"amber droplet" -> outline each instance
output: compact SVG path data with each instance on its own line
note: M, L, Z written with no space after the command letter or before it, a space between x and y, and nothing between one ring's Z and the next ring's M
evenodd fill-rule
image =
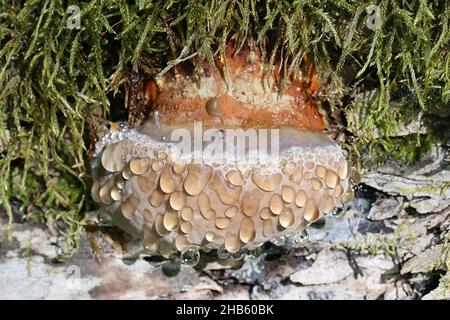
M225 216L229 218L233 218L234 217L238 214L239 210L236 206L232 206L228 208L227 208L224 213Z
M181 210L184 206L186 202L186 196L184 192L180 191L175 191L170 195L169 202L171 206L174 210Z
M222 111L221 102L218 98L214 97L212 98L210 98L206 103L206 110L209 115L214 116L220 116L222 115Z
M130 170L133 174L138 175L142 175L146 173L149 170L150 166L150 162L148 159L142 158L135 158L137 159L132 159L129 164Z
M241 204L241 209L244 214L248 216L252 216L256 214L258 211L259 207L260 197L254 192L246 192L243 196Z
M188 168L188 174L184 182L184 188L188 194L192 196L196 196L200 194L203 190L211 178L212 174L212 168L206 165L202 165L202 166L194 164L190 164L187 168Z
M240 227L239 236L241 240L245 243L248 243L254 240L256 235L255 228L253 221L250 217L244 217L241 222Z
M271 213L270 209L266 207L267 208L263 208L260 212L260 218L264 220L270 219L271 217Z
M167 230L172 231L178 228L179 224L179 221L177 213L169 210L170 211L166 211L164 215L163 222L164 226Z
M307 221L312 222L314 222L319 218L320 214L317 207L314 199L312 198L308 198L304 211L304 217Z
M328 187L332 189L334 188L340 183L340 179L337 173L333 172L335 171L328 170L325 179L325 183Z
M229 172L226 174L227 179L232 185L237 186L241 186L243 185L245 181L243 177L238 171L234 170Z
M225 237L225 241L224 243L226 250L230 252L230 253L234 253L240 250L240 241L239 237L231 233L227 233Z
M280 224L283 228L287 228L293 225L295 221L295 216L292 210L293 209L287 208L284 212L280 214L278 220Z
M223 217L216 218L215 223L215 224L218 229L224 229L228 228L231 222L232 221L228 218L224 217Z
M253 182L260 188L265 191L270 192L274 191L279 185L283 176L279 173L276 173L272 175L260 175L254 172L251 176Z
M283 186L282 188L282 192L281 193L282 197L285 202L290 203L294 201L296 194L295 190L291 187L287 186Z
M327 169L323 166L321 165L317 165L316 168L316 174L318 177L323 179L327 173Z
M139 203L139 199L133 195L130 195L125 202L122 202L120 207L123 215L126 219L130 220L132 217Z
M277 215L281 213L284 210L285 206L285 205L280 195L278 194L273 194L270 200L269 207L272 212Z
M190 207L184 207L181 211L181 213L180 214L182 219L186 221L191 221L193 219L194 213L192 208Z

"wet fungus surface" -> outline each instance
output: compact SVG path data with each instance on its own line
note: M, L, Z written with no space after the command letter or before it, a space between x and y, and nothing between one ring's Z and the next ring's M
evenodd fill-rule
M219 249L234 253L244 248L253 249L277 237L300 232L326 214L330 213L352 193L349 181L351 169L343 151L337 144L321 132L326 126L326 121L321 111L308 97L318 84L291 78L284 95L277 92L275 73L261 77L263 65L259 60L258 52L243 49L238 55L228 51L226 57L227 74L207 66L192 77L178 75L168 75L158 81L158 96L153 96L153 111L158 111L158 119L148 121L136 128L122 128L111 130L98 144L93 164L93 177L92 196L112 218L113 223L128 233L143 239L146 252L168 256L177 251L186 252L195 248L203 250ZM246 155L259 155L254 159L239 162L232 153L239 141L223 139L225 145L233 145L229 150L225 146L222 161L208 158L188 157L177 148L177 141L173 140L173 133L181 128L196 137L194 121L201 121L204 129L215 129L218 135L224 135L227 129L253 130L258 138L276 128L276 154L272 153L275 139L263 150L250 146L245 149ZM213 144L213 140L203 139L200 146L203 151ZM196 149L193 141L191 157Z

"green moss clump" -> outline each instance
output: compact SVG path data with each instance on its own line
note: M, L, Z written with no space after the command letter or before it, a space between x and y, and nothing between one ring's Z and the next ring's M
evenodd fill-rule
M165 71L185 59L197 64L206 59L210 61L223 52L227 39L232 38L239 48L247 41L254 41L262 50L267 62L282 56L284 76L302 68L304 53L312 58L324 84L320 99L331 110L339 110L348 115L349 147L351 153L357 155L364 143L377 155L382 149L391 154L396 142L393 131L400 122L426 115L431 106L435 115L447 109L450 96L449 1L428 1L384 0L372 1L380 10L380 28L367 28L367 1L319 0L292 1L222 0L205 1L199 0L115 0L93 1L32 0L28 1L2 0L0 15L0 201L11 223L14 209L25 219L42 222L54 219L67 236L68 254L77 244L85 218L84 212L90 210L88 151L93 144L97 125L109 117L109 92L122 92L121 82L131 69ZM419 137L420 144L411 144L411 138L402 138L408 145L397 155L412 160L428 142ZM67 13L68 5L79 5L81 12L80 29L66 28L72 13ZM352 114L359 110L365 112L364 122L352 122ZM369 100L354 93L374 91L375 95ZM409 155L407 148L420 148ZM373 135L375 128L381 134Z

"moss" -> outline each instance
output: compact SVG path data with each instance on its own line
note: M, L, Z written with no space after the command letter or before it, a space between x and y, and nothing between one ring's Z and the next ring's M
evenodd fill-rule
M382 253L397 259L402 245L412 245L417 239L412 226L407 222L405 222L398 226L393 233L387 234L375 234L369 233L365 235L356 234L354 239L350 241L345 241L331 245L331 247L336 249L340 247L353 250L360 254L376 255Z
M288 1L227 0L223 1L181 0L110 0L100 1L2 0L0 18L0 201L11 222L16 211L26 219L41 222L54 218L67 238L69 253L77 244L85 219L84 213L90 210L89 191L89 151L95 141L96 129L109 115L111 93L123 94L122 81L131 69L156 75L183 61L190 60L195 65L206 59L210 61L223 52L227 39L233 39L239 48L248 41L255 41L264 53L264 59L271 61L277 56L283 57L283 76L302 70L304 53L314 61L323 83L322 94L318 97L330 111L340 110L349 120L347 125L350 135L347 143L353 157L357 157L365 144L373 156L391 154L396 144L395 129L399 123L426 114L431 105L433 116L447 108L450 98L449 1L421 1L391 0L373 1L380 9L381 24L379 30L367 28L367 1L322 0ZM431 140L426 136L399 138L403 146L396 156L413 160ZM66 28L68 16L67 7L77 3L81 9L81 29ZM352 114L364 111L366 121L358 123L352 120ZM374 96L369 100L358 94L374 91ZM374 128L382 134L373 136Z
M442 195L449 187L450 189L450 182L441 182L443 183L436 184L432 184L421 186L420 186L413 188L404 188L398 189L402 192L405 193L409 193L430 192L434 192L438 191Z

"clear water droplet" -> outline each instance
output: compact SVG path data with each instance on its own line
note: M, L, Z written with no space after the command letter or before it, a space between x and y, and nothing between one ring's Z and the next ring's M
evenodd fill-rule
M109 215L102 212L101 211L98 215L98 220L99 224L104 225L110 225L112 221L111 217Z
M144 241L143 246L144 250L149 253L150 253L150 254L155 252L156 251L155 246L155 244L153 243L151 243Z
M230 257L235 260L241 260L244 256L244 252L241 250L238 251L230 254Z
M345 215L346 211L346 208L344 204L339 204L334 210L331 215L335 218L341 218Z
M175 260L171 260L173 261L167 261L162 264L162 271L166 276L171 277L175 276L180 272L181 268L180 262Z
M122 260L124 264L129 265L129 266L134 264L135 262L136 264L137 258L135 256L131 256L129 257L123 257Z
M318 220L311 224L311 228L312 227L316 229L320 229L325 227L326 223L326 219L327 218L323 217L319 219Z
M159 244L159 252L164 258L168 259L172 257L172 256L176 251L172 244L166 241L160 241Z
M193 266L197 265L200 259L200 253L197 247L191 247L186 250L182 252L181 256L183 263L188 265Z
M302 246L306 245L306 244L309 240L309 236L307 230L300 232L296 234L293 238L293 242L298 246Z
M227 259L229 256L229 252L224 248L226 247L219 247L221 248L217 249L217 254L218 258L223 259Z
M124 186L124 181L122 180L120 180L116 182L116 185L119 190L120 188L120 192L122 190Z

